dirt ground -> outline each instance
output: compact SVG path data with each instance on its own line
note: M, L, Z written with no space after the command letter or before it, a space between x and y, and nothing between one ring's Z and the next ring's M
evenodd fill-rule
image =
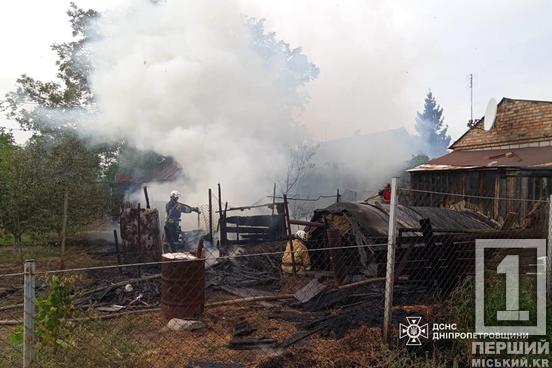
M240 367L272 368L335 367L410 367L412 362L405 351L391 350L381 341L381 328L360 325L343 338L338 340L319 336L315 334L289 349L279 349L265 348L253 350L233 350L228 347L235 323L242 319L247 319L257 330L251 335L257 337L270 337L280 342L297 331L296 327L291 323L269 318L272 309L253 305L244 306L224 306L208 309L202 319L206 329L195 331L174 332L167 329L164 322L157 313L136 317L135 325L139 327L126 338L137 339L144 350L142 356L144 367L160 368L195 367L193 363L215 363L234 364ZM433 362L426 367L440 367L439 362Z
M314 334L288 349L262 348L251 350L232 350L227 345L233 337L233 330L236 323L245 319L256 329L249 337L264 337L273 339L280 343L298 331L294 323L272 318L271 315L286 307L275 303L253 303L207 307L201 320L205 326L202 330L177 332L169 330L158 311L129 315L110 320L96 320L82 325L80 330L85 332L86 338L93 343L72 347L72 354L85 356L89 354L114 354L109 359L123 359L131 354L140 358L132 363L113 363L117 366L162 368L179 367L194 367L194 361L200 368L205 362L232 364L242 367L272 368L327 367L406 367L415 365L402 365L396 350L390 351L381 340L381 330L377 327L360 324L353 329L343 338L338 340ZM72 245L68 249L65 265L67 269L117 263L114 255L99 255L88 247ZM285 277L279 283L278 292L284 294L293 293L308 283L312 277ZM56 269L59 261L56 249L50 252L42 250L37 262L38 270ZM86 285L118 272L114 269L103 272L80 272L80 282ZM22 302L22 290L16 290L0 299L0 307ZM0 260L1 273L20 271L20 265L12 260ZM0 311L0 319L21 319L21 308ZM208 301L233 299L238 298L223 292L208 292ZM17 278L0 278L0 291L14 286ZM411 306L406 312L413 313L431 314L431 308L424 306ZM0 326L0 333L3 341L15 330L14 326ZM58 367L71 366L65 362ZM123 351L127 346L129 351ZM440 365L432 364L434 368Z

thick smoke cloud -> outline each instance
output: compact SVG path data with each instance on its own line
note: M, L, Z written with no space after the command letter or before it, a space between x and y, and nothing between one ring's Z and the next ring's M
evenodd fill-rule
M116 139L125 139L138 147L174 157L182 167L185 178L175 187L183 192L185 201L205 203L206 188L222 183L228 200L234 203L254 201L271 190L271 184L278 173L285 170L287 146L304 139L302 130L292 119L293 112L301 108L306 99L303 84L315 76L318 71L298 50L288 50L285 44L276 42L273 36L263 34L262 25L244 17L233 1L208 1L130 2L106 12L93 26L98 38L86 46L94 70L89 79L97 102L94 120L81 125L88 133ZM154 199L161 200L168 196L168 186L149 188Z

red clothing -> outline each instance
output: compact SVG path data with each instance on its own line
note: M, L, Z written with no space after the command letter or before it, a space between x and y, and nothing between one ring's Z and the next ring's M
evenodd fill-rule
M391 199L391 188L387 187L386 187L382 190L380 190L378 194L383 197L383 202L387 204L389 204Z
M390 203L391 197L391 189L389 188L384 188L383 193L383 199L385 203Z

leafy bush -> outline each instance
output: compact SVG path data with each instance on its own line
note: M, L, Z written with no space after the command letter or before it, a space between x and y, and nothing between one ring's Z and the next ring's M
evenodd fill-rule
M63 339L63 337L70 333L73 326L69 320L72 316L74 310L73 301L74 280L70 278L66 277L53 276L49 282L49 292L47 296L43 298L37 298L36 303L37 312L35 322L36 334L38 342L44 346L57 348L66 345Z

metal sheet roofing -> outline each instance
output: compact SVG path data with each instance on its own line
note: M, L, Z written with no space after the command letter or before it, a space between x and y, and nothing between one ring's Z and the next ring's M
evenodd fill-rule
M451 209L432 207L424 207L406 206L398 205L397 210L397 221L400 227L409 228L420 228L419 220L423 218L429 218L433 225L435 233L440 230L477 231L493 230L494 228L490 220L475 212L467 210L460 211ZM321 221L322 217L331 213L335 214L344 213L355 219L358 224L364 231L372 236L387 236L388 231L389 211L389 205L374 205L365 203L353 202L339 202L324 209L316 210L312 221Z
M456 170L460 169L500 167L527 168L548 168L552 169L552 145L545 147L532 147L509 149L481 150L470 151L466 150L457 150L438 158L432 160L425 164L420 165L408 171Z

